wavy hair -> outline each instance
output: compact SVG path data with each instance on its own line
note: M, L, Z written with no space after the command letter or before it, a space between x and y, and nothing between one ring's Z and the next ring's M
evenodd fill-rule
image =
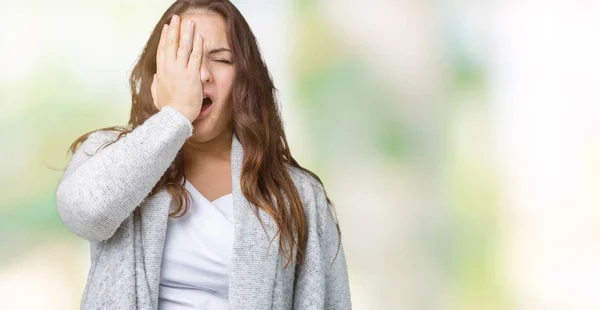
M290 152L276 99L276 91L267 67L260 53L256 39L244 17L232 3L226 0L181 0L173 3L166 11L155 26L143 50L131 72L129 80L132 104L128 126L116 126L99 129L119 132L116 141L139 126L158 111L153 103L151 92L151 84L156 70L156 57L162 26L169 23L173 15L181 15L190 10L197 10L213 12L223 17L227 25L227 36L233 55L236 72L232 93L232 121L233 131L244 148L244 155L241 176L241 190L246 199L255 206L267 212L277 224L280 237L279 246L287 261L285 268L292 262L296 248L296 264L302 264L307 240L306 232L307 227L303 204L296 188L286 168L290 166L299 169L323 184L318 176L299 165ZM150 193L152 195L163 189L167 190L175 203L174 211L168 217L181 217L187 212L190 202L189 192L185 189L182 180L185 181L183 150L190 145L186 142L171 165ZM94 130L79 137L69 146L69 151L73 154ZM339 224L335 221L338 232L338 253L340 248L341 236ZM327 203L335 214L332 203L326 194ZM256 208L254 212L264 227ZM287 208L285 204L286 198L289 203Z

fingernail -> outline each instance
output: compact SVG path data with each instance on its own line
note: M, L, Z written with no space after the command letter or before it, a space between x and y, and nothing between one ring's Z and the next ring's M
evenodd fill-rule
M191 28L193 25L194 24L192 20L189 20L188 22L188 26Z
M177 15L173 15L172 20L173 22L177 22L178 20L178 16Z

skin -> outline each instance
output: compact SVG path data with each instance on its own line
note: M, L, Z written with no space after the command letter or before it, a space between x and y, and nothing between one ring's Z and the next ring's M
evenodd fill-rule
M165 106L172 106L186 116L193 126L193 148L186 149L184 153L186 179L211 202L231 192L231 179L230 160L232 129L231 124L232 116L231 95L235 73L232 54L227 38L227 27L225 21L220 15L207 11L193 10L173 18L167 29L163 31L157 52L157 71L152 86L153 99L158 110ZM213 102L210 112L206 115L200 114L203 96L210 93Z

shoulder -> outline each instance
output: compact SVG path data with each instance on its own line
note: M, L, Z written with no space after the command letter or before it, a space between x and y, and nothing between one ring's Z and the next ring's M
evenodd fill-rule
M288 166L288 172L296 188L308 215L315 215L319 217L327 216L330 212L330 207L327 198L325 189L319 180L309 173L298 168L290 166Z
M321 191L324 191L324 186L311 174L296 167L288 166L288 173L290 177L295 184L296 188L300 194L310 194L314 195Z
M119 135L119 132L115 130L100 129L92 132L87 137L82 143L78 149L83 152L89 156L94 154L102 147L109 143L116 141Z
M319 239L319 243L324 246L333 246L337 249L339 241L341 240L341 233L335 211L326 194L325 188L317 178L309 173L298 168L292 167L288 167L289 173L297 189L303 204L306 216L308 231L309 234Z
M108 142L114 141L118 136L120 131L112 130L100 129L102 130L97 130L91 133L88 137L87 141L92 144L102 144Z

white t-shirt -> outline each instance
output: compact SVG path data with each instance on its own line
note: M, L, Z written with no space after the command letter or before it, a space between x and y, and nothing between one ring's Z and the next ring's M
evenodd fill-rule
M190 207L187 213L182 217L168 219L160 278L158 310L187 309L228 309L228 302L229 274L231 270L231 257L233 242L233 198L231 193L211 202L206 198L186 180L185 187L191 194Z

